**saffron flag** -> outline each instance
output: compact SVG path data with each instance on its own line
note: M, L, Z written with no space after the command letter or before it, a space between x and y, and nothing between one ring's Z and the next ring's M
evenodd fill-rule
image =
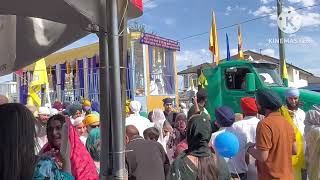
M284 59L284 63L282 69L282 73L283 71L282 75L282 79L285 86L288 87L288 73L286 65L286 61Z
M42 106L41 105L41 86L44 85L47 87L48 87L48 80L46 67L44 59L40 59L40 60L36 62L31 83L29 85L29 89L28 104L30 105L34 105L38 107Z
M243 50L242 42L242 38L240 26L238 26L238 59L242 59L243 61L244 57Z
M213 61L217 64L219 64L220 59L219 55L218 38L217 30L216 25L215 14L216 13L212 12L212 23L210 32L209 49L212 52L213 56Z
M226 37L227 51L227 61L229 61L231 59L230 54L229 40L228 36L226 33Z

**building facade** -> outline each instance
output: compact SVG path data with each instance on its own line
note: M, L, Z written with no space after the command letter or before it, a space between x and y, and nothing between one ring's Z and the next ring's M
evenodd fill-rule
M125 89L127 99L140 101L142 105L142 111L148 112L155 108L163 108L162 99L169 97L173 98L177 104L178 96L176 61L176 51L180 49L178 42L150 34L137 32L134 32L129 35L127 54L124 65L126 77L126 82L122 83L122 88ZM97 43L53 54L45 58L49 82L51 103L56 100L73 102L74 101L80 101L84 98L94 101L99 101L100 97L100 81L99 74L100 68L99 51L99 45ZM28 85L32 79L33 70L34 64L24 70L18 79L20 90L20 101L25 104L28 94Z

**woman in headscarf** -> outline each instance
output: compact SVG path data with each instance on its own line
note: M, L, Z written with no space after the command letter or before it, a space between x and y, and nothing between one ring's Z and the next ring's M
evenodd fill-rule
M152 119L151 117L153 124L154 122L154 127L158 129L160 134L158 141L163 147L167 153L167 144L169 140L170 136L170 132L172 132L172 128L170 125L170 123L165 123L166 121L165 115L161 109L154 109L153 113L152 114Z
M86 147L92 158L93 159L96 166L98 173L100 169L100 161L101 145L100 132L100 128L95 128L90 132L86 142Z
M86 142L88 135L87 127L85 126L83 122L84 118L85 117L78 117L78 119L77 117L73 123L73 126L76 128L78 133L80 137L80 140L84 143L82 144L86 144Z
M307 168L308 178L311 180L315 179L316 180L320 179L320 173L319 169L320 165L320 158L319 160L320 152L320 105L314 105L312 109L306 113L305 124L305 131L306 148L306 152Z
M176 145L180 143L180 142L186 138L186 133L187 119L186 115L183 113L179 113L176 117L175 123L175 127L173 131L175 142L174 140L174 145Z
M226 179L230 180L231 177L229 173L224 173L223 170L227 170L226 166L225 161L218 159L218 157L211 153L211 151L208 145L210 139L211 131L210 122L209 124L208 119L201 115L193 115L190 119L187 126L187 137L188 149L178 156L171 166L171 171L169 175L170 180L216 180L221 179L226 180ZM224 161L224 166L218 167Z
M175 127L173 130L172 136L171 134L168 144L168 145L170 149L173 149L174 153L173 158L177 158L175 157L179 154L180 150L177 151L177 148L179 144L181 145L178 147L181 149L180 147L185 147L185 146L179 143L186 139L186 127L187 121L186 116L184 113L180 113L176 116L175 123ZM186 144L186 141L184 141L184 144Z
M70 154L71 170L72 174L76 179L97 180L99 179L97 171L94 163L90 155L83 144L80 139L77 131L71 124L68 119L67 119L62 115L58 114L51 117L48 121L47 130L48 144L45 145L41 151L43 153L49 152L52 150L61 151L61 147L64 142L62 138L62 128L66 124L69 130L68 134L68 138L70 143ZM55 162L59 165L62 160L59 156L55 156Z
M70 162L68 159L69 152L67 148L64 148L63 153L58 154L66 160L63 163L63 168L59 169L54 161L48 153L46 156L37 157L35 154L35 149L37 142L35 128L35 119L33 115L26 107L21 104L13 103L0 105L0 121L2 125L0 128L0 179L7 180L22 180L26 179L41 180L46 179L53 180L69 180L74 179L71 174L71 169Z

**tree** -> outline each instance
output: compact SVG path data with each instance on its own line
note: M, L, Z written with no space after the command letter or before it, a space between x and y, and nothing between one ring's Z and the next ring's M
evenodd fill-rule
M151 34L156 35L156 32L152 31L153 30L148 30L145 24L141 23L137 21L132 22L134 23L130 23L128 27L129 27L130 32L136 32L147 33Z

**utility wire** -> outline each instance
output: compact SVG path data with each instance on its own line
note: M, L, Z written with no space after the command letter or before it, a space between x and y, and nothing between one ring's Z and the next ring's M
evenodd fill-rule
M277 12L273 12L275 13L272 13L262 16L246 20L241 22L226 26L219 28L216 29L218 30L216 31L225 29L240 25L241 24L243 24L254 21L268 17L273 15ZM205 32L199 33L192 35L187 36L180 39L177 41L182 41L188 39L189 39L200 36L210 33L207 31ZM296 11L308 8L311 8L320 6L320 3L318 4L307 6L302 7L294 9L292 10L296 10Z

